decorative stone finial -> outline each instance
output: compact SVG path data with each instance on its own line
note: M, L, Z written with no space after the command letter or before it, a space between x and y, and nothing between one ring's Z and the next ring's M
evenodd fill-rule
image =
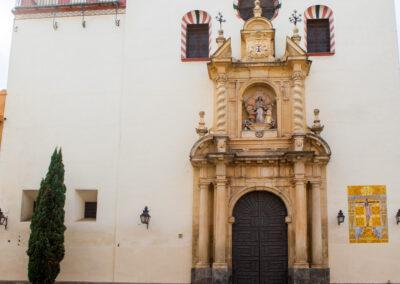
M296 11L298 10L294 10L291 16L292 17L289 17L290 22L294 24L293 33L291 39L298 44L300 44L301 40L301 36L299 34L299 30L297 26L297 22L298 23L302 21L300 14Z
M226 40L224 36L224 32L223 30L219 30L218 33L218 38L217 36L216 41L218 48L222 46L225 42Z
M205 116L205 112L203 111L202 110L199 114L200 117L198 129L197 127L196 130L197 134L201 137L203 137L209 132L207 127L205 126L205 122L204 118Z
M221 12L218 12L218 14L215 18L219 23L220 24L220 28L218 32L218 36L216 40L218 47L218 48L222 46L225 42L226 40L224 36L224 32L222 27L222 23L225 23L226 21L223 16Z
M320 110L318 109L314 109L314 122L312 127L310 128L312 132L313 132L317 135L321 135L319 134L323 131L324 127L321 123L319 117Z
M255 0L255 6L253 10L254 16L255 17L261 17L262 15L262 10L260 2L260 0Z

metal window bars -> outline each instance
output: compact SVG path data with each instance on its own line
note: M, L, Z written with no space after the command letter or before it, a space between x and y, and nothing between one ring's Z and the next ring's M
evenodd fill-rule
M15 8L41 8L60 7L65 6L69 7L78 6L103 5L108 5L112 4L117 5L123 3L125 3L125 1L117 0L16 0L16 3Z

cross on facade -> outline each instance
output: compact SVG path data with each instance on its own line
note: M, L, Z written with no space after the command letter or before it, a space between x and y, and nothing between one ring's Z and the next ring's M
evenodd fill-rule
M298 10L294 10L291 16L292 17L289 17L290 22L294 24L296 27L298 22L299 24L302 21L301 16L297 11Z
M226 21L223 16L221 12L218 12L218 15L215 17L216 19L220 24L220 30L222 30L222 23L225 23Z

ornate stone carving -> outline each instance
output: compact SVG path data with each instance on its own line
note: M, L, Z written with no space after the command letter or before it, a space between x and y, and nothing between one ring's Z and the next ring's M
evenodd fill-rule
M251 40L248 44L248 51L247 49L248 55L249 57L254 59L255 58L260 58L268 56L268 51L270 48L268 42L264 41L256 40L252 41Z
M215 140L217 140L217 152L221 153L225 153L227 150L227 141L226 137L219 137Z
M205 112L203 111L202 110L199 114L200 118L198 128L196 128L196 133L201 137L203 137L208 133L208 129L205 125L204 116L205 118Z
M319 113L320 113L319 109L314 109L314 121L313 125L310 129L311 131L317 135L321 135L319 134L323 131L324 127L325 126L321 125L319 117Z
M294 72L292 76L293 82L293 120L294 130L293 128L295 134L303 134L305 133L304 124L304 103L303 99L304 87L303 89L304 74L301 72L297 71L295 72Z
M294 82L299 80L303 81L305 78L306 77L304 73L300 71L295 71L294 73L293 71L292 78L292 79Z
M226 74L219 74L216 80L217 84L216 89L216 133L221 134L225 134L227 130L227 88L226 86L227 78Z
M253 9L254 15L254 17L261 17L262 15L262 10L260 0L256 0L255 3L255 8Z
M264 135L264 131L262 130L257 130L255 134L256 137L258 138L262 138Z
M244 112L243 130L254 130L256 131L276 128L276 120L275 116L276 112L276 101L274 96L261 89L253 94L249 95L244 98L244 104L243 106L245 113Z
M286 87L285 82L280 82L280 89L282 96L282 98L284 101L288 101L289 99L288 93Z

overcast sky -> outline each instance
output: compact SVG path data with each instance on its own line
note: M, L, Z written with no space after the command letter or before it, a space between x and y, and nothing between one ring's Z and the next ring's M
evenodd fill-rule
M7 84L7 75L9 54L9 50L11 41L13 20L13 16L11 12L10 12L14 5L15 0L0 0L0 90L6 88ZM400 0L395 0L396 4L396 11L398 16L397 27L398 33L400 30ZM400 39L399 41L399 47L400 45ZM384 0L382 1L388 1Z

